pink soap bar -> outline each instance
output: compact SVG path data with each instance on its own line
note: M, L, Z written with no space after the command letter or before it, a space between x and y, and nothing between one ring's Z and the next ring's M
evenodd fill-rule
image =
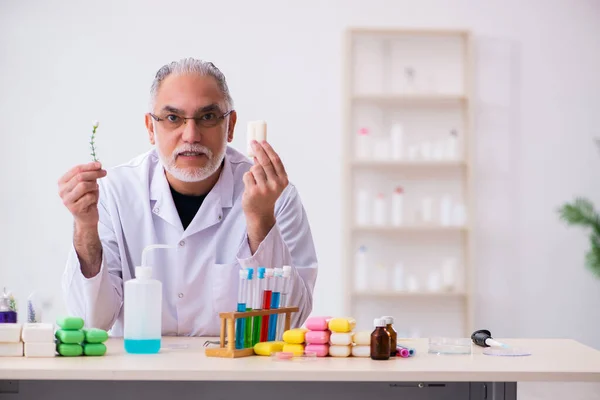
M325 344L329 343L330 337L330 331L326 330L328 331L310 331L306 332L305 337L305 339L306 343L311 344Z
M311 317L307 319L305 324L306 328L312 331L323 331L328 330L328 323L331 318L332 317Z
M329 345L327 344L308 344L310 345L306 345L305 350L307 352L312 352L316 353L317 357L324 357L328 355L329 353Z

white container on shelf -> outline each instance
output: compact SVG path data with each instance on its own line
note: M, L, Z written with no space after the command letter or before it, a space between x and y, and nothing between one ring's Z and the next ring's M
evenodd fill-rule
M420 144L421 154L421 156L423 159L428 161L432 159L432 143L428 141L425 141Z
M452 223L452 202L451 198L447 193L440 199L440 224L443 226L450 226Z
M355 290L359 292L369 291L369 278L368 261L368 257L367 248L364 246L360 246L355 256Z
M404 191L402 187L397 187L394 191L392 195L392 224L395 226L401 226L403 223L403 211L404 195Z
M410 161L414 161L418 159L419 157L419 146L417 145L412 145L408 147L408 158Z
M386 225L386 212L385 195L382 193L378 193L374 201L374 225L381 226Z
M446 141L446 158L452 160L457 160L458 158L458 134L457 130L454 129L450 131L450 135L448 139Z
M440 272L436 271L431 271L428 276L428 284L427 284L429 292L438 292L441 290L442 282L442 278Z
M376 263L370 271L370 275L371 279L370 286L371 284L370 290L378 292L383 292L387 291L389 287L388 284L389 280L388 271L385 265L381 263Z
M433 219L433 200L432 198L427 196L422 199L421 204L421 212L422 222L426 224L432 223Z
M448 258L443 261L441 269L442 273L442 286L444 290L449 291L454 291L456 288L457 260L454 258Z
M394 265L393 274L392 284L393 286L393 290L397 292L401 292L405 290L404 275L404 266L402 262L398 262Z
M391 144L391 158L395 160L399 160L403 158L403 151L404 153L403 144L403 139L404 133L402 124L398 123L393 123L391 130L390 138Z
M443 161L445 158L445 143L442 141L437 141L432 143L432 159L436 161Z
M373 148L372 137L370 131L367 127L359 129L355 144L356 144L355 150L356 158L360 160L369 160L372 156L372 146Z
M463 227L465 226L467 221L465 220L467 219L465 206L462 204L457 204L453 206L452 215L452 224L455 226Z
M371 212L372 208L371 195L369 191L365 189L359 189L357 193L356 200L356 225L369 225L371 222Z
M407 284L406 288L408 292L418 292L419 290L419 283L417 277L413 274L412 274L407 277L406 286Z

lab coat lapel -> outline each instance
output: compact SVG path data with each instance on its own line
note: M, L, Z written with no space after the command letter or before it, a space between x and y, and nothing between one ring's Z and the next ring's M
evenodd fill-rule
M224 209L232 207L233 201L233 191L234 187L232 167L227 156L225 158L219 179L213 188L208 194L202 204L199 210L190 224L184 232L184 237L187 237L217 224L221 223L225 215Z
M156 215L183 232L183 226L173 200L168 182L166 178L164 168L158 160L154 167L154 172L152 175L150 186L150 199L155 204L151 204L152 212Z

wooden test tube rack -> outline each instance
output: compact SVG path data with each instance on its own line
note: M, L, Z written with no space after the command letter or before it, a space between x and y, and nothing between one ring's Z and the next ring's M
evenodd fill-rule
M211 357L236 358L250 356L254 354L253 348L235 349L235 327L237 319L259 316L265 317L275 314L285 314L284 331L289 330L291 325L291 313L299 311L299 307L283 307L276 309L262 310L243 312L227 312L219 314L221 320L220 333L220 348L207 348L205 351L206 356ZM224 344L227 337L227 346Z

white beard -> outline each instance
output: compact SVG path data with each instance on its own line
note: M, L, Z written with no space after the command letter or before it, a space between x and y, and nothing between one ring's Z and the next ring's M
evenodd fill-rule
M184 144L176 148L170 156L166 157L160 150L158 135L155 135L156 148L161 162L166 171L179 181L186 182L199 182L208 178L216 172L220 166L224 158L227 146L227 141L223 139L223 143L217 154L213 155L212 151L206 147L199 144ZM186 151L203 153L209 159L204 167L191 167L181 168L176 165L176 159L178 154Z

